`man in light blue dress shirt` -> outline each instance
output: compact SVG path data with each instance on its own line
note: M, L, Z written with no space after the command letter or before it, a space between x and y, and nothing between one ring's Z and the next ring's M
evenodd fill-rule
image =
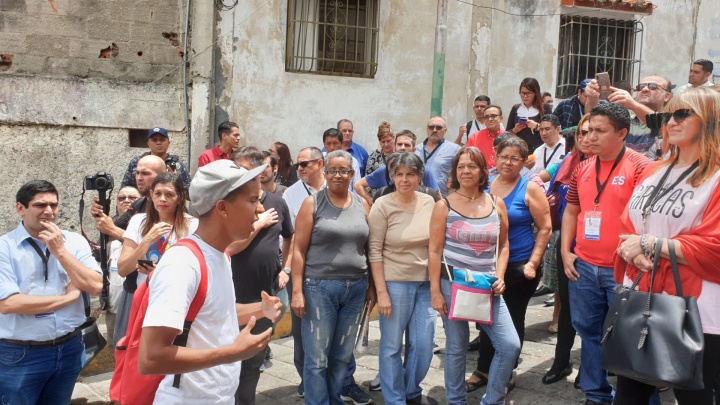
M453 159L461 147L453 142L446 142L444 138L447 128L445 119L439 116L430 119L427 126L427 138L415 151L423 161L427 170L433 174L441 192L444 198L448 194L447 187L447 182L451 168Z
M84 346L79 328L86 320L82 292L98 295L103 287L101 271L86 240L78 234L61 230L55 223L58 212L58 193L55 187L47 181L36 180L24 184L16 195L16 211L23 220L16 229L0 237L0 354L0 399L11 404L69 404L76 379L81 370L84 359Z

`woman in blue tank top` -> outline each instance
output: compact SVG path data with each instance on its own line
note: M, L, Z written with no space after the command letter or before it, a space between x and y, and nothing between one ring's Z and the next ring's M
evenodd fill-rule
M488 182L488 174L484 157L478 149L473 147L463 147L453 159L450 177L455 192L435 204L430 223L430 234L428 264L432 305L442 316L446 337L444 373L447 402L451 404L467 404L467 390L465 384L466 354L469 340L469 327L467 321L448 320L447 315L451 303L452 285L448 273L448 266L492 273L499 279L493 285L492 324L481 324L481 328L489 335L491 344L499 349L493 360L488 375L484 376L489 386L480 403L487 405L504 404L506 395L506 385L510 379L515 362L520 352L520 343L507 307L501 295L505 289L504 277L508 259L507 214L503 201L484 192Z
M502 198L507 208L509 225L508 235L510 252L505 276L506 290L503 295L522 346L525 332L525 317L529 301L536 289L542 276L542 259L552 231L548 202L541 187L519 175L528 157L528 146L521 138L513 136L501 142L496 149L496 161L498 165L498 175L491 183L490 190L492 194ZM481 332L478 365L476 372L468 383L474 383L478 373L485 374L489 371L495 352L487 335ZM510 389L514 388L514 381L509 382ZM533 234L536 227L537 235Z

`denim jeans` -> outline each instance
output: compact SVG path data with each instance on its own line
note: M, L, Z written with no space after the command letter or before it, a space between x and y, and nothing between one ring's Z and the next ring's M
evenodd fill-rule
M340 405L344 403L340 396L351 359L368 285L367 277L354 280L305 279L303 287L306 313L302 320L302 340L305 353L303 376L306 405L333 404Z
M578 258L575 263L575 268L579 275L578 281L569 281L568 287L572 324L581 338L581 368L579 384L587 399L603 404L612 402L614 395L613 387L609 384L607 373L602 367L602 355L601 340L603 332L603 325L611 302L614 296L614 289L617 285L614 280L613 269L595 266Z
M417 397L423 393L420 384L427 374L432 360L433 336L436 324L437 312L431 307L430 282L390 282L385 282L392 307L390 318L380 317L380 331L381 335L379 353L381 359L379 372L384 403L388 405L405 404L407 399ZM407 331L404 368L401 356L401 351L403 344L403 335Z
M482 405L493 405L504 404L505 398L505 387L512 375L512 371L520 352L520 341L506 305L501 296L495 296L493 303L493 325L481 324L481 328L490 338L495 349L495 354L490 367L487 389L481 400ZM453 321L443 317L446 339L444 374L446 394L449 405L462 404L467 404L467 392L465 384L466 357L469 338L469 326L467 321ZM448 307L450 307L452 286L448 280L441 278L441 291Z
M304 373L303 369L305 357L302 340L302 319L295 315L293 311L290 311L291 317L291 329L293 338L294 350L294 354L293 358L295 367L304 387L304 385L302 381ZM354 355L351 358L349 366L345 376L343 387L346 388L356 384L353 376L356 369L356 365ZM287 291L288 296L290 296L292 292L292 278L290 278L286 287L283 291Z
M4 343L0 343L0 404L24 405L47 404L69 404L75 383L80 372L85 355L84 346L81 335L77 335L64 344L57 346L23 346Z

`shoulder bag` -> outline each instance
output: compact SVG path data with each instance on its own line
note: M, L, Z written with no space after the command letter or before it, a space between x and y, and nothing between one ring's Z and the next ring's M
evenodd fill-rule
M601 341L602 347L602 367L606 370L638 381L649 385L692 390L703 389L703 374L702 376L704 340L703 331L696 298L691 296L683 296L682 287L678 270L674 243L671 239L667 239L673 276L678 296L673 296L661 293L643 292L635 290L644 273L640 274L631 287L621 285L616 287L615 294L604 324L604 333ZM659 239L656 248L650 286L651 292L656 275L663 241Z

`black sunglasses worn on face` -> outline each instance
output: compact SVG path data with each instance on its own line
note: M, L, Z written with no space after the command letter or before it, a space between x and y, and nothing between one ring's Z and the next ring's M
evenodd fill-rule
M445 127L444 126L438 125L429 125L426 127L430 130L440 131L441 130Z
M308 168L306 167L311 163L316 162L320 159L316 159L314 160L310 160L302 162L295 163L293 166L296 170L300 167L304 168Z
M640 91L642 91L646 86L649 90L653 91L658 89L662 89L664 91L668 91L668 90L654 82L649 82L651 83L640 83L636 86L635 90L639 92Z
M674 119L675 123L679 124L682 122L692 114L695 113L689 109L679 109L671 113L669 112L662 113L662 118L663 116L662 123L663 125L667 125L672 117Z

